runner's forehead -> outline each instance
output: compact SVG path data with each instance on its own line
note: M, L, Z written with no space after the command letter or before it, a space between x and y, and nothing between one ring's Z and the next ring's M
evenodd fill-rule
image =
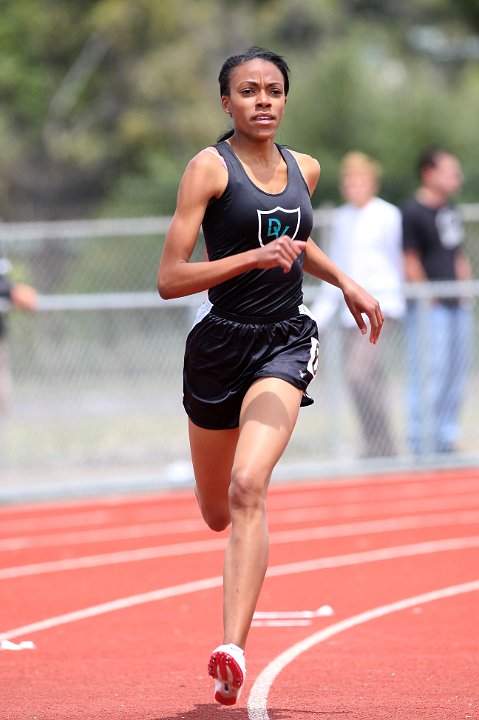
M260 59L254 59L237 66L231 71L230 82L235 85L245 82L257 84L264 82L269 85L278 84L284 87L284 79L281 70L272 62Z

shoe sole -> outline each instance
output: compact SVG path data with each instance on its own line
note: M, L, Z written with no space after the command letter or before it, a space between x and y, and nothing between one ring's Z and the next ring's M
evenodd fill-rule
M208 674L215 679L215 700L219 703L225 705L231 705L235 704L240 694L244 680L243 673L239 665L233 657L225 652L220 651L212 654L208 666ZM220 689L223 689L223 693Z

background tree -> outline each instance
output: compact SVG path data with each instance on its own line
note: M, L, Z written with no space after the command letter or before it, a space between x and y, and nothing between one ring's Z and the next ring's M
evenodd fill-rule
M336 201L337 160L352 147L373 153L385 166L384 194L398 202L415 185L414 166L417 153L424 144L442 142L460 154L468 176L463 199L476 200L474 185L478 178L477 122L479 97L479 63L475 53L479 0L405 0L401 3L373 0L244 0L91 0L10 0L4 4L0 34L0 150L2 159L3 215L9 219L66 217L90 215L130 215L168 213L173 210L178 182L187 159L226 129L218 98L217 74L224 57L251 44L265 45L284 53L294 72L290 99L280 140L318 156L324 173L314 202Z

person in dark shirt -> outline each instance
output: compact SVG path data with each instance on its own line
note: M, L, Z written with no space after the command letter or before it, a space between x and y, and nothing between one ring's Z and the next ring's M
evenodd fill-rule
M409 380L408 396L409 414L408 438L412 451L416 454L431 452L450 452L454 450L459 436L459 416L465 390L470 343L470 311L465 301L454 292L450 297L439 296L426 301L408 301L407 329ZM456 156L441 147L426 150L419 159L418 166L420 185L415 196L405 202L402 209L403 223L403 242L406 280L411 283L442 281L456 282L471 279L471 267L464 249L464 228L459 211L451 202L451 198L460 190L463 180L461 165Z
M186 341L184 372L184 405L189 417L189 432L197 498L203 518L211 529L222 532L231 522L231 532L225 556L223 589L224 627L223 643L211 655L208 671L215 681L215 699L223 705L235 704L245 678L244 647L267 566L268 542L265 502L272 471L282 455L293 431L301 404L311 403L305 391L317 370L318 334L316 322L302 303L302 269L339 287L362 334L367 333L363 312L371 324L370 341L376 344L384 321L378 301L334 265L311 240L312 212L310 197L318 182L320 169L316 159L275 144L275 135L284 113L289 83L288 66L281 56L260 48L249 48L245 53L226 59L219 76L222 109L232 118L234 127L217 144L202 151L190 161L180 184L176 211L166 238L158 275L158 290L165 300L208 290L208 296ZM202 224L208 260L200 262L189 262Z

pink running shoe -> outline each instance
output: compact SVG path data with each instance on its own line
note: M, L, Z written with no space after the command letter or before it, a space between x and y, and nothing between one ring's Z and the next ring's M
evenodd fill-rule
M234 705L240 696L246 674L246 670L244 654L243 650L234 644L228 644L217 647L212 654L208 666L208 674L215 679L215 693L214 697L217 702L224 705Z

